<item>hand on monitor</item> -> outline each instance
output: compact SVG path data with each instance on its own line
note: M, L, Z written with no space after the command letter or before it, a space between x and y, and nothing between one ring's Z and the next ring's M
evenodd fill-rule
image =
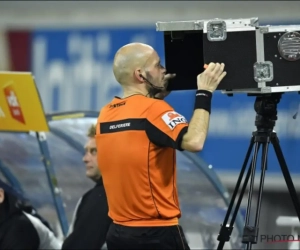
M210 63L208 66L204 64L205 71L197 76L197 85L199 90L206 90L211 92L215 91L215 90L221 81L226 75L226 71L224 71L225 64L221 63L222 64L216 63Z

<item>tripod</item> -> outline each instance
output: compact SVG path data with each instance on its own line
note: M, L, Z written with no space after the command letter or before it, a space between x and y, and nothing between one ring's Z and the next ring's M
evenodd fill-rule
M219 242L217 250L222 250L224 246L225 242L229 241L233 228L234 223L248 182L250 177L250 183L246 213L244 231L243 229L242 243L246 244L247 249L251 249L253 244L257 243L262 194L263 190L265 176L265 172L267 169L267 159L269 142L271 142L274 148L278 161L294 206L300 222L300 205L295 188L282 152L276 132L273 131L277 117L277 105L281 98L282 93L273 93L266 95L257 95L254 106L256 113L255 125L257 130L253 132L249 147L235 188L225 217L217 238ZM262 144L261 174L258 195L254 226L250 226L249 222L253 189L258 151ZM250 155L254 145L255 145L254 152L244 183L229 225L227 223L233 207L234 202L242 180Z

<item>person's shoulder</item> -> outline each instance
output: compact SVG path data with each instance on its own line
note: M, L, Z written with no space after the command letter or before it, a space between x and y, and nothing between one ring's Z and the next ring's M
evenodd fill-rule
M14 232L15 233L21 233L23 232L28 234L37 233L34 226L29 218L23 213L18 213L11 217L11 219L10 223L12 227L11 228Z
M23 212L25 218L26 217L30 223L34 226L34 228L38 229L43 228L43 229L47 227L39 220L39 219L32 215L26 212Z
M102 106L100 109L99 116L101 113L101 112L105 110L110 108L110 107L116 103L118 103L118 102L123 100L119 97L116 96L112 98L111 101L110 101Z
M166 100L160 99L151 98L151 102L148 104L150 104L149 107L150 109L161 110L173 110L172 106L165 101Z
M161 99L147 97L143 95L135 95L128 98L123 98L125 99L115 97L112 101L104 106L101 110L99 114L98 121L102 119L105 119L108 114L111 114L110 110L114 110L122 107L122 106L126 107L130 107L130 110L133 106L136 112L143 112L147 110L151 112L156 111L154 112L172 111L173 109L165 100ZM123 108L122 111L123 113Z
M1 242L5 249L38 249L39 245L39 236L37 231L34 226L28 218L23 214L17 213L10 217L10 218L7 222L9 223L7 229L6 227L5 232L4 241Z
M96 183L95 186L92 187L84 193L81 199L83 200L84 199L96 193L97 194L102 193L104 189L104 188L103 184L99 183L100 184Z
M83 200L91 194L95 188L96 187L93 187L89 189L81 196L80 200Z
M153 105L161 105L170 107L170 106L165 100L156 98L152 98L142 95L135 95L134 98L130 99L131 102L135 102L136 103L140 106L147 107L147 106L149 107ZM126 100L125 98L124 101Z
M30 220L23 214L25 213L19 213L15 214L15 215L11 217L11 222L13 222L15 226L20 227L25 227L29 225L33 226L32 225L32 224Z
M138 95L134 95L127 98L122 98L116 97L112 99L112 101L103 106L100 111L100 115L112 109L113 108L117 108L122 106L126 106L128 105L127 102L132 105L136 105L136 107L143 108L147 108L152 106L153 105L158 105L166 107L166 106L169 107L171 106L165 101L161 99L147 97L147 96L136 94Z
M142 112L142 113L146 111L147 112L154 113L158 112L169 111L173 110L173 109L166 101L162 99L152 98L140 95L135 98L134 103L135 110L138 112Z
M40 219L28 213L24 212L23 213L29 220L33 226L37 233L40 240L40 247L43 248L47 249L56 248L60 248L62 243L62 242L55 237L53 232L47 227L44 225Z

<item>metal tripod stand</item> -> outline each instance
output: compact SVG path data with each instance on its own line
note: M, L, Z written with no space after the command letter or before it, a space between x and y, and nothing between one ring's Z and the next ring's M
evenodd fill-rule
M272 143L286 183L289 192L298 217L300 222L300 205L295 188L282 152L276 132L273 131L277 117L277 105L281 98L282 93L273 93L266 95L264 94L256 96L254 107L256 114L255 127L256 125L257 131L253 132L249 147L235 188L226 214L217 239L219 242L217 250L222 250L224 246L225 242L229 241L233 228L234 223L248 182L250 177L250 183L244 230L243 229L242 243L246 244L246 249L251 249L253 244L257 243L262 194L263 190L265 175L267 168L267 163L268 147L270 142ZM260 146L262 146L261 171L257 203L256 212L253 226L249 226L249 222L251 207L251 203L252 199L257 157ZM248 161L254 145L254 151L250 165L235 208L229 225L227 224L235 201Z

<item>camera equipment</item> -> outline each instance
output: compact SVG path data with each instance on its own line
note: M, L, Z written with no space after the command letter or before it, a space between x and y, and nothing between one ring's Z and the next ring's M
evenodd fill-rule
M249 194L242 242L246 244L247 249L251 249L252 245L257 243L262 194L267 164L268 148L270 141L273 146L298 217L300 222L300 203L279 143L278 135L273 131L277 118L277 106L283 94L290 91L300 91L300 25L272 26L259 26L257 18L247 18L245 19L225 19L161 22L156 23L157 31L164 32L165 58L166 68L171 73L176 73L176 77L169 86L169 90L191 90L197 87L197 75L203 71L203 65L212 62L224 63L227 74L218 87L224 94L243 93L256 96L254 107L256 114L255 125L257 130L253 132L245 159L225 217L218 236L218 250L223 249L225 242L229 241L232 230L247 185L250 178ZM261 172L256 212L253 226L249 225L250 213L257 159L260 147L262 147ZM228 221L252 151L255 145L250 165L229 224Z
M203 65L212 62L225 63L226 76L216 89L228 94L239 93L270 93L279 92L300 91L300 25L259 26L259 22L257 17L252 18L236 19L222 19L162 22L156 22L156 30L162 32L164 37L164 43L165 65L169 73L176 73L176 76L168 86L168 90L189 90L196 89L197 85L197 75L203 71Z
M267 168L267 159L269 142L271 142L274 148L281 170L298 217L300 222L300 205L295 188L293 183L283 154L279 144L279 140L275 131L273 131L277 118L277 105L280 101L282 93L272 93L270 94L265 94L257 95L254 106L256 113L255 125L257 130L253 132L249 147L239 176L227 212L220 230L218 238L219 244L217 249L219 250L223 249L225 242L229 241L233 226L247 185L250 177L250 184L248 198L248 202L246 212L245 225L241 241L247 245L247 249L251 249L252 244L257 244L259 224L262 194L263 190L265 175ZM261 145L262 147L261 168L261 172L256 211L254 222L254 226L250 226L249 222L253 189L258 153ZM254 151L250 165L239 196L229 225L228 223L229 217L232 211L233 206L247 166L250 155L254 145Z

